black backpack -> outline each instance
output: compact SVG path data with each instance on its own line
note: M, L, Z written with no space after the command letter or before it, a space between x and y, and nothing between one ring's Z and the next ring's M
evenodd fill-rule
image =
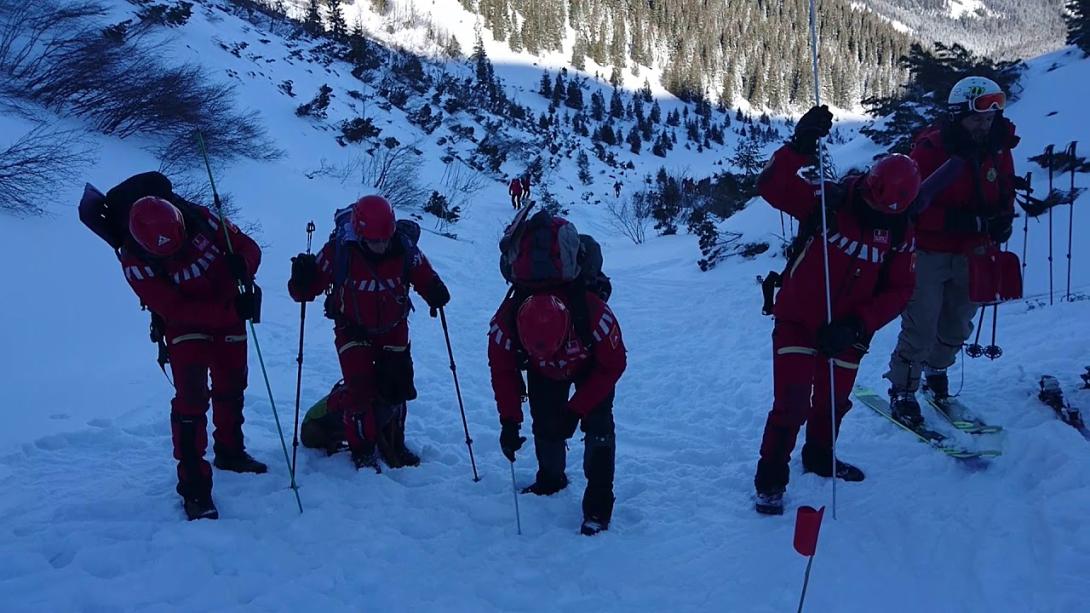
M180 210L187 228L213 236L211 227L197 206L174 193L169 178L158 172L153 171L133 175L104 194L90 183L86 184L78 209L80 219L83 224L112 247L120 261L123 252L136 256L154 269L159 270L159 262L148 254L133 240L129 231L129 215L132 205L143 196L155 196L169 201ZM151 311L150 338L158 347L158 363L163 371L168 361L164 333L164 322L158 314ZM168 281L170 276L159 274ZM140 307L147 310L146 304Z

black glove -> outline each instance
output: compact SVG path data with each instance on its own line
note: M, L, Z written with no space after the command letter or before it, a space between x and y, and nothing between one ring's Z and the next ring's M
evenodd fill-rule
M1013 215L998 215L985 220L987 233L995 243L999 244L1007 242L1011 237L1013 229Z
M298 289L305 289L310 287L317 276L318 270L315 254L301 253L291 259L292 267L290 282Z
M965 210L959 209L950 209L946 211L944 221L944 230L956 233L985 233L988 229L988 224L986 219L980 216Z
M444 307L449 302L451 297L449 291L444 284L440 280L436 279L428 292L425 296L425 300L432 309L436 309Z
M812 107L799 119L789 144L796 152L806 155L813 155L817 153L817 144L819 139L828 135L832 126L833 116L826 105Z
M1023 191L1027 193L1033 193L1032 183L1025 177L1015 175L1012 179L1012 186L1015 191Z
M506 458L511 462L515 462L515 452L521 448L527 439L519 435L520 429L520 425L516 423L503 421L501 424L500 442L501 450Z
M252 320L258 311L259 300L253 291L247 291L237 295L234 302L235 310L241 320Z
M231 253L226 256L226 261L233 277L239 282L244 283L250 281L250 274L245 260L239 253Z
M818 332L818 350L827 357L834 357L850 347L861 339L863 333L861 321L857 317L848 316L823 325Z

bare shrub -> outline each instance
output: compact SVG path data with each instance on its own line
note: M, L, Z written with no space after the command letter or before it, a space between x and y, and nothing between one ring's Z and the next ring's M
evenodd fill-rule
M81 168L94 162L91 149L76 131L56 130L39 125L0 152L0 210L22 216L38 215L46 211L46 204L58 185L76 179Z
M611 216L611 221L615 228L636 244L642 244L646 238L646 232L652 217L653 199L645 192L634 193L630 198L621 199L617 198L608 200L606 207Z
M419 182L421 167L418 150L413 145L400 145L393 148L381 147L361 156L359 166L363 185L384 196L394 207L409 210L416 210L428 195L428 191L421 186Z

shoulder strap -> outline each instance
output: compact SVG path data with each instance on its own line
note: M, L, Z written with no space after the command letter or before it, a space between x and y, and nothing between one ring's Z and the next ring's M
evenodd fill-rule
M574 330L584 346L590 348L594 347L594 341L592 332L586 286L583 282L577 280L570 284L568 290L568 306L572 313L572 321Z

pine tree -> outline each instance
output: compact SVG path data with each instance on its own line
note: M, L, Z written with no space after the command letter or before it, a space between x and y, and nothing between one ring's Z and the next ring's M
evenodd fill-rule
M624 105L620 93L619 88L615 86L612 95L610 103L610 116L619 119L624 117L625 113Z
M568 83L565 105L576 110L582 110L583 104L582 89L576 81L575 79L571 79Z
M304 31L313 36L318 36L324 32L324 28L322 22L320 0L309 0L304 16L303 23Z
M573 51L570 63L572 67L578 70L585 70L585 63L586 49L587 45L584 39L581 36L576 38L576 40L573 46Z
M348 29L341 4L343 0L326 0L327 7L329 15L328 20L329 26L329 30L334 39L341 41L345 40L348 33Z
M591 96L591 118L596 121L602 121L605 116L605 106L604 97L599 90L595 90Z
M748 135L738 143L735 153L728 161L745 172L747 176L752 176L764 166L765 161L762 157L761 146L756 130L750 130Z
M585 185L589 185L594 181L589 170L589 159L585 150L580 150L577 157L578 175L579 180Z
M1068 28L1067 43L1075 45L1081 49L1084 54L1090 55L1090 0L1068 0L1066 4L1067 12L1064 17Z
M630 147L631 152L638 155L640 153L642 146L642 140L638 129L634 126L630 131L626 140Z
M661 107L656 99L652 104L651 110L648 119L653 123L660 123L661 119Z
M541 79L538 93L542 96L548 99L552 99L552 81L547 70L544 71Z

